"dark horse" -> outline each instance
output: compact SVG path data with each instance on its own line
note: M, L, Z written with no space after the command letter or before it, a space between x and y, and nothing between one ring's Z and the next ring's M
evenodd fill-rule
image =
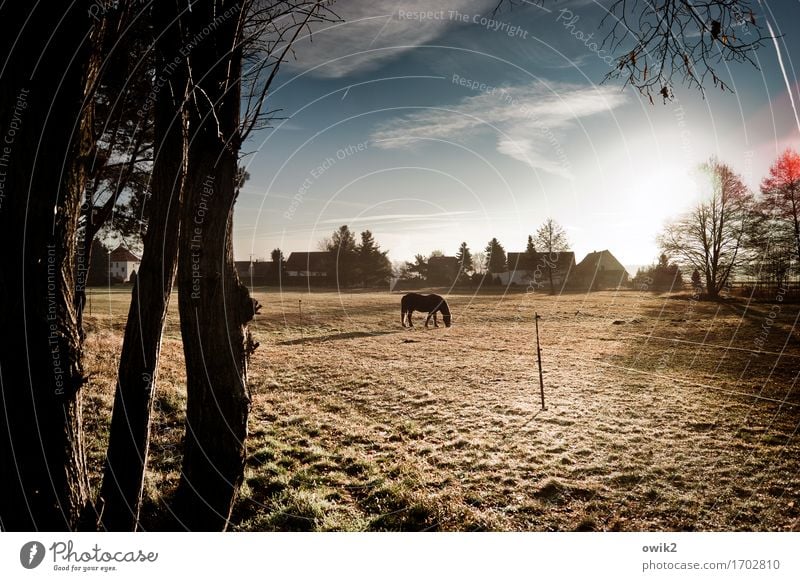
M406 328L406 320L409 327L414 327L411 318L414 311L428 312L425 324L426 329L432 316L433 318L435 327L439 327L436 316L437 312L441 312L446 327L450 327L451 323L451 314L446 300L441 296L434 294L425 295L416 293L410 293L403 296L401 300L401 323Z

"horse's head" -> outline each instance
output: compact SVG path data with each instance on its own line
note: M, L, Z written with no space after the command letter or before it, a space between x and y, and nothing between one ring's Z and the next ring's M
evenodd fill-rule
M448 305L446 301L442 300L439 309L442 314L444 323L446 327L451 327L451 314Z

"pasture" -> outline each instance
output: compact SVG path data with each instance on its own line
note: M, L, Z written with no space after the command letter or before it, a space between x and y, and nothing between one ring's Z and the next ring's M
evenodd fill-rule
M235 530L497 530L527 531L800 530L800 448L797 435L800 401L795 385L800 365L800 343L795 330L800 306L767 301L745 307L744 302L709 303L682 296L629 291L551 296L544 294L446 294L453 314L453 327L424 330L424 315L416 313L414 330L400 325L400 294L369 292L305 292L258 288L254 295L264 305L251 328L260 345L250 364L252 403L245 482L234 512ZM185 392L176 303L174 296L163 346L146 489L145 528L171 528L167 500L178 481ZM85 391L84 411L93 484L98 486L130 290L93 291L88 326L86 369L93 375ZM533 311L539 312L547 410L540 408Z

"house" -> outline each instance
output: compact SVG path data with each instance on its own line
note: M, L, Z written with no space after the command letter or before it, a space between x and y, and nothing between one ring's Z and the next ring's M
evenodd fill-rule
M243 283L251 287L256 286L262 286L270 284L279 284L279 277L275 263L271 261L247 260L249 261L236 261L235 265L238 276Z
M292 252L285 262L285 271L287 280L314 279L321 281L327 280L330 260L330 253L326 251L317 251L313 252Z
M575 268L575 261L574 252L567 251L553 253L537 252L530 254L523 252L508 252L507 257L507 271L499 274L502 284L507 285L523 285L549 289L551 282L551 276L554 290L562 289Z
M457 282L460 266L457 258L450 256L432 256L428 259L427 272L427 280L428 284L438 286L452 286Z
M130 282L132 277L138 270L140 266L141 260L121 244L117 248L110 253L108 257L108 273L110 281L123 282Z
M606 288L616 288L627 284L629 276L623 265L607 250L590 252L575 268L575 276L569 281L575 285L594 290Z

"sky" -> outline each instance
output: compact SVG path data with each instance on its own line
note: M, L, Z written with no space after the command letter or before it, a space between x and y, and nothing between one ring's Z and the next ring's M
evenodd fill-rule
M734 93L708 87L704 98L697 90L678 86L673 101L653 103L617 80L604 81L614 51L599 53L591 43L605 34L599 23L609 2L545 0L540 6L529 2L493 13L498 0L351 0L333 5L342 21L315 25L312 36L298 42L294 57L280 70L267 101L269 109L280 110L270 127L255 132L245 144L244 162L251 177L240 194L234 217L234 247L237 260L266 259L276 246L285 252L319 250L321 241L344 223L357 233L369 229L393 262L438 250L453 256L462 240L476 253L496 236L508 252L524 250L527 238L549 216L564 226L578 261L590 251L608 249L630 269L654 262L658 254L656 237L664 224L697 203L706 188L697 166L713 155L730 164L755 191L776 155L789 146L800 150L800 125L795 108L800 107L800 65L792 57L800 54L800 1L761 0L757 21L769 23L778 38L753 54L759 68L743 63L721 64L719 71Z

